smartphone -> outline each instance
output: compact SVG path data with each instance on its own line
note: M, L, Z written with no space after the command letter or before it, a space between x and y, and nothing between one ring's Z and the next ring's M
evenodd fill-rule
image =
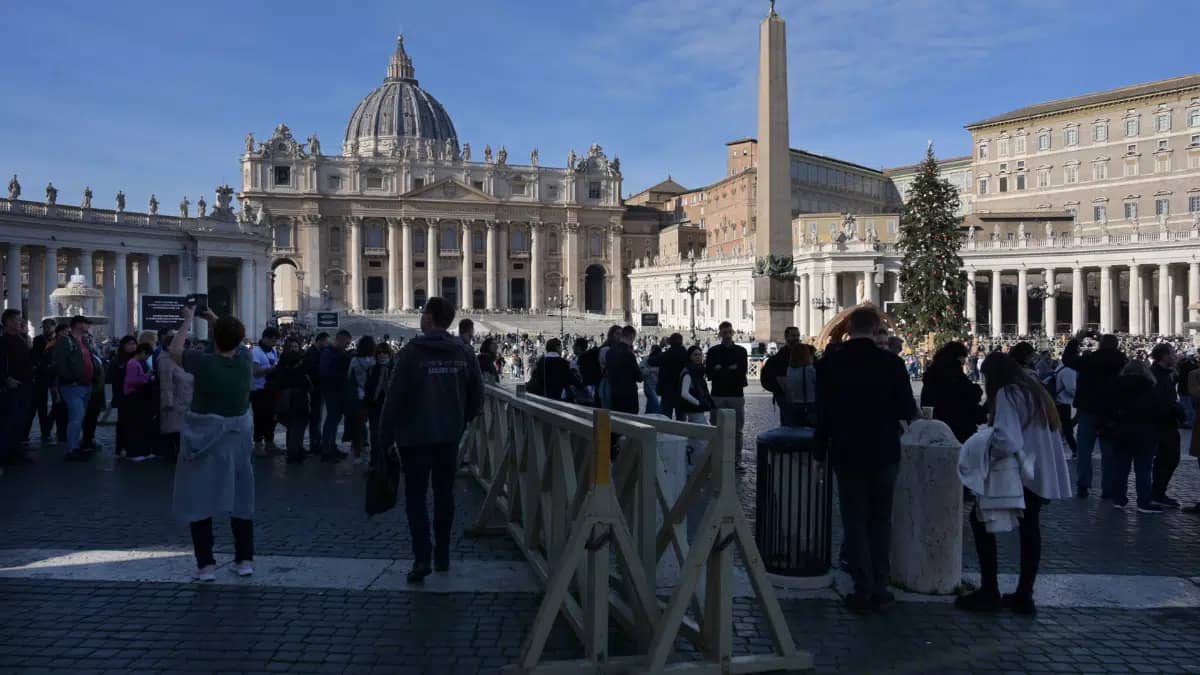
M185 301L188 306L194 306L196 315L198 316L208 311L208 298L207 294L188 294Z

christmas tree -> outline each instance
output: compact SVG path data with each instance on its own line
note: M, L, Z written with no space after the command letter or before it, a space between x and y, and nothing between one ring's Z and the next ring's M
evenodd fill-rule
M902 256L900 280L904 302L899 309L900 330L911 345L923 344L931 334L935 346L965 337L967 326L963 308L968 289L959 252L964 236L960 229L961 219L955 214L960 204L957 190L947 181L939 177L937 163L930 143L923 163L902 207L897 247Z

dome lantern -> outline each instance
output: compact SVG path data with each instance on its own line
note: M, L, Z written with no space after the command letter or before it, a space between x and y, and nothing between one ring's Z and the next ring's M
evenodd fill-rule
M411 59L407 54L404 48L404 38L402 34L397 37L397 47L389 62L386 81L390 81L409 80L415 82L415 73Z

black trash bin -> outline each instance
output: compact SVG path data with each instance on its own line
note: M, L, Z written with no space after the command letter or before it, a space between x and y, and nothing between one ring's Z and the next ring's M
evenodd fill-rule
M829 573L831 565L832 492L828 464L823 464L819 470L813 455L815 430L807 427L779 427L757 435L757 498L756 541L767 571L773 574L795 577L817 577Z

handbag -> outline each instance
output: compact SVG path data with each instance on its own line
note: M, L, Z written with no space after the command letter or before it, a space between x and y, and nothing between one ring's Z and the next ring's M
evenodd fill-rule
M373 449L371 463L368 470L365 503L365 509L368 517L380 514L395 508L397 501L401 469L398 451L394 446L385 450L379 450ZM380 453L377 457L376 452Z

